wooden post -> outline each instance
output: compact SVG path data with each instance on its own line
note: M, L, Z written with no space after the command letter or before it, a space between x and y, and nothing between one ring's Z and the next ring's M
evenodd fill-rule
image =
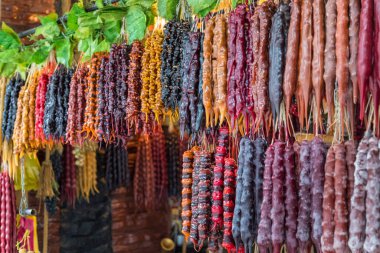
M55 0L54 2L55 10L59 17L60 16L61 16L68 12L70 10L73 0Z
M70 9L74 1L72 0L61 0L62 3L61 6L63 14L67 13Z

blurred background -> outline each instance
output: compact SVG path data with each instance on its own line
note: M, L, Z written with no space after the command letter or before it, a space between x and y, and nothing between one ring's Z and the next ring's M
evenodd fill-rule
M38 24L38 15L45 15L55 11L59 15L61 15L70 9L71 4L75 2L70 0L24 0L20 1L10 0L0 0L0 20L7 23L11 27L18 32L34 27Z

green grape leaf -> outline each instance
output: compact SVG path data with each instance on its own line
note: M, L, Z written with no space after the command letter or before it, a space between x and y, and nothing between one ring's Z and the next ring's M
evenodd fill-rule
M119 20L106 20L104 24L103 33L106 40L111 43L114 43L119 37L121 33L121 21Z
M13 37L15 41L17 41L19 45L21 45L21 41L16 32L4 22L2 22L2 26L1 29L5 32L12 36Z
M101 52L105 52L110 50L110 43L105 40L104 40L98 44L95 48L93 53Z
M141 6L137 5L134 5L129 8L127 13L125 17L126 19L127 34L128 34L129 43L131 43L135 40L140 40L144 38L147 25L147 18Z
M158 4L157 2L158 7L158 11L159 15L167 20L170 20L174 18L176 14L176 9L179 2L179 0L158 0Z
M232 4L230 5L232 5L232 9L235 9L238 3L238 0L232 0Z
M78 45L78 51L82 52L86 52L88 50L89 44L91 40L91 38L86 38L88 39L79 40Z
M55 41L54 44L55 45L57 62L62 64L68 67L70 66L73 54L70 38L63 38L65 39L60 39Z
M196 15L204 16L208 13L216 6L217 2L217 0L187 0L188 3L192 9L193 13L198 14Z
M0 76L7 77L11 77L14 73L16 69L17 65L13 63L0 63Z
M146 12L145 10L145 14L147 18L147 26L149 26L153 24L154 24L155 19L155 15L154 14L151 10L147 10Z
M198 15L201 17L205 17L206 15L210 13L210 11L211 11L216 7L217 3L216 1L214 4L207 8L201 11L200 11Z
M88 43L88 47L83 56L82 57L82 61L85 61L83 62L90 60L92 56L95 51L95 50L98 45L98 40L97 38L94 40L89 40Z
M78 3L75 3L67 14L67 25L68 29L72 31L75 31L79 28L78 21L80 15L85 13L85 10L78 5Z
M17 52L19 53L15 55L12 60L13 60L14 63L28 65L31 63L32 63L31 60L33 54L33 50L29 47L26 47L23 51Z
M18 72L20 74L21 78L21 79L25 80L26 78L26 73L28 68L26 67L29 67L25 64L17 64L16 67L16 72Z
M120 8L116 10L114 6L112 9L105 9L109 6L106 6L106 7L102 9L99 15L104 22L103 23L107 21L120 21L125 16L127 9L125 8Z
M38 27L37 26L34 36L31 36L35 39L40 35L49 40L53 40L54 38L60 34L60 29L57 23L55 22L50 22Z
M21 44L11 35L3 30L0 30L0 50L5 50L14 48L18 48Z
M135 5L139 5L145 9L150 9L154 2L154 0L124 0L125 4L127 7L131 7Z
M45 25L49 23L56 23L58 19L58 14L53 12L48 15L44 16L40 16L38 17L42 25Z
M79 27L76 31L74 35L74 38L77 39L85 39L91 36L91 29L88 27Z
M95 3L96 7L99 9L100 9L104 7L103 0L96 0Z
M102 26L103 21L102 20L99 16L92 15L92 12L91 15L84 15L79 17L78 21L79 27L89 27L91 30L100 29Z
M39 64L43 63L47 59L49 55L51 50L52 50L52 46L50 45L47 45L39 47L37 49L33 51L30 61L33 63Z
M0 62L5 63L9 62L13 62L13 59L16 57L18 57L19 49L15 48L13 48L0 52Z

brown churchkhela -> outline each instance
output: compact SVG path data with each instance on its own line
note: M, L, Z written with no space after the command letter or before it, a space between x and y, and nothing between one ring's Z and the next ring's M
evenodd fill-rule
M330 25L326 25L326 38L324 64L324 73L325 91L327 105L328 119L328 123L332 124L334 116L334 94L336 74L336 56L335 52L336 34L336 19L337 11L336 0L327 0L326 7L326 16L325 23Z
M297 74L298 66L299 43L300 39L300 30L301 8L301 0L293 0L291 8L291 18L289 28L287 45L286 58L284 77L283 90L285 99L286 109L286 114L287 122L289 122L289 113L291 101L296 89Z
M378 126L379 122L379 114L378 114L380 102L380 2L375 0L374 3L374 14L375 20L374 18L375 27L374 50L374 65L372 86L371 90L374 101L375 123ZM380 136L380 127L376 127L376 132L377 136Z
M254 85L257 93L257 99L256 101L258 109L258 115L257 122L261 122L267 112L268 112L269 108L268 84L269 76L269 49L268 51L270 37L271 19L274 13L274 9L273 2L267 1L258 7L256 10L258 13L260 21L259 44L259 53L257 56L258 60L257 73L257 78Z
M216 16L212 18L215 20L215 25L213 29L213 36L212 51L211 55L212 55L211 61L212 85L212 95L213 93L212 100L213 116L211 119L211 125L214 126L216 122L215 123L215 118L218 118L215 114L219 112L219 109L216 103L218 94L217 72L218 56L218 43L221 39L220 27L218 28L216 20L219 15Z
M316 133L318 134L318 129L322 129L322 121L321 112L322 102L324 95L324 83L323 79L324 63L324 54L325 32L325 28L324 19L325 11L324 0L313 0L313 28L314 32L313 39L313 48L312 71L312 82L316 104L316 107L314 108L315 114L314 121L316 129Z
M312 88L312 79L311 75L312 67L311 63L312 61L312 42L313 38L312 29L312 11L313 13L312 4L312 0L302 0L301 25L300 50L299 60L300 64L299 63L298 85L297 98L299 109L299 119L301 128L303 128L305 121L307 121L309 100Z
M334 213L334 223L335 227L334 232L334 242L333 246L336 253L343 253L348 251L348 245L347 247L348 237L348 221L347 198L347 181L346 154L345 148L344 144L337 144L334 146L335 156L334 181L335 198Z
M344 132L345 113L346 106L350 106L351 101L348 100L349 84L348 60L349 58L349 33L348 29L349 23L348 12L349 8L348 4L348 0L337 0L337 18L336 41L336 53L337 61L336 70L336 74L338 85L338 94L340 109L340 116L342 131L341 133L343 136ZM352 90L349 91L352 92Z
M142 56L144 48L142 44L135 41L133 44L132 50L130 54L130 68L127 79L128 85L128 94L126 104L127 102L126 119L128 122L128 131L131 133L135 132L136 133L138 132L139 118L140 120L139 114L141 107L141 101L140 97L141 87L141 82L140 75L142 67Z
M133 179L134 195L136 205L140 208L147 209L151 209L157 207L156 188L156 179L158 175L157 167L155 165L154 161L153 146L152 142L158 142L157 138L154 141L150 139L145 135L141 135L139 139L139 145L137 150L136 159L135 170L136 172ZM161 161L163 160L157 159Z
M206 127L210 126L212 121L213 115L212 101L213 96L212 81L213 83L212 62L212 53L213 35L214 37L213 31L215 24L214 18L212 18L207 21L206 26L205 35L203 45L203 54L204 58L203 67L203 87L202 85L203 93L203 102L205 110L206 120Z
M374 0L361 0L360 26L359 35L359 40L357 60L357 78L360 96L360 119L363 120L364 118L365 110L367 99L367 92L369 87L370 77L372 73L372 65L373 29L373 20Z
M186 242L190 235L191 220L192 214L191 206L192 190L192 184L193 180L192 176L193 172L193 164L194 156L193 151L189 150L184 152L183 156L182 175L182 203L181 201L182 210L181 214L182 220L182 232L185 237Z
M227 96L227 26L226 19L224 15L216 15L215 25L214 36L218 38L216 41L217 47L217 54L216 75L216 79L214 84L216 87L216 92L214 110L215 122L222 123L227 115L227 104L226 100Z
M350 140L345 142L346 154L347 167L348 177L347 197L348 203L348 210L351 210L351 204L350 200L353 193L354 187L354 179L355 167L356 149L356 145L354 140Z
M322 248L322 252L332 253L334 252L338 253L348 252L348 228L349 224L348 209L350 182L349 177L353 170L352 168L355 157L355 143L352 141L347 141L349 142L336 144L330 147L327 155L325 167L325 177L323 201L322 230L322 237L321 242ZM351 225L350 230L354 233L353 235L352 244L354 248L360 245L359 239L354 237L360 234L360 225L358 226L357 219L360 219L360 213L362 209L358 206L355 206L353 215L355 216ZM358 195L359 187L355 192L360 203L360 191ZM363 149L363 143L361 143L361 149ZM364 154L357 158L359 159L364 155ZM364 176L362 171L360 176ZM356 177L359 175L355 172ZM363 162L358 163L363 164Z
M349 31L349 41L350 51L349 68L351 80L353 88L353 102L357 105L358 99L358 94L357 71L357 54L358 48L359 32L360 10L360 0L349 0L349 16L350 20Z
M334 229L335 225L334 220L334 207L335 203L334 182L335 155L334 147L332 145L328 151L326 159L325 168L325 176L324 187L323 202L322 225L322 236L321 240L322 250L325 253L335 253L333 246L334 240Z

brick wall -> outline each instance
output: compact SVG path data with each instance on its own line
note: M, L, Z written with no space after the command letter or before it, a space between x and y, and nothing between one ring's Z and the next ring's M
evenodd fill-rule
M54 0L24 0L20 1L14 0L1 0L1 21L4 21L18 32L22 31L35 26L38 24L38 15L45 15L55 11Z
M170 211L165 208L160 208L159 210L143 211L136 208L133 198L131 189L120 188L111 194L112 218L112 231L113 247L114 253L123 253L130 252L137 253L160 252L160 243L161 239L168 236L170 229Z
M60 231L60 253L112 253L112 235L111 231L112 227L110 199L106 188L105 181L100 180L98 184L99 193L90 197L90 202L83 201L77 201L75 208L61 208Z

